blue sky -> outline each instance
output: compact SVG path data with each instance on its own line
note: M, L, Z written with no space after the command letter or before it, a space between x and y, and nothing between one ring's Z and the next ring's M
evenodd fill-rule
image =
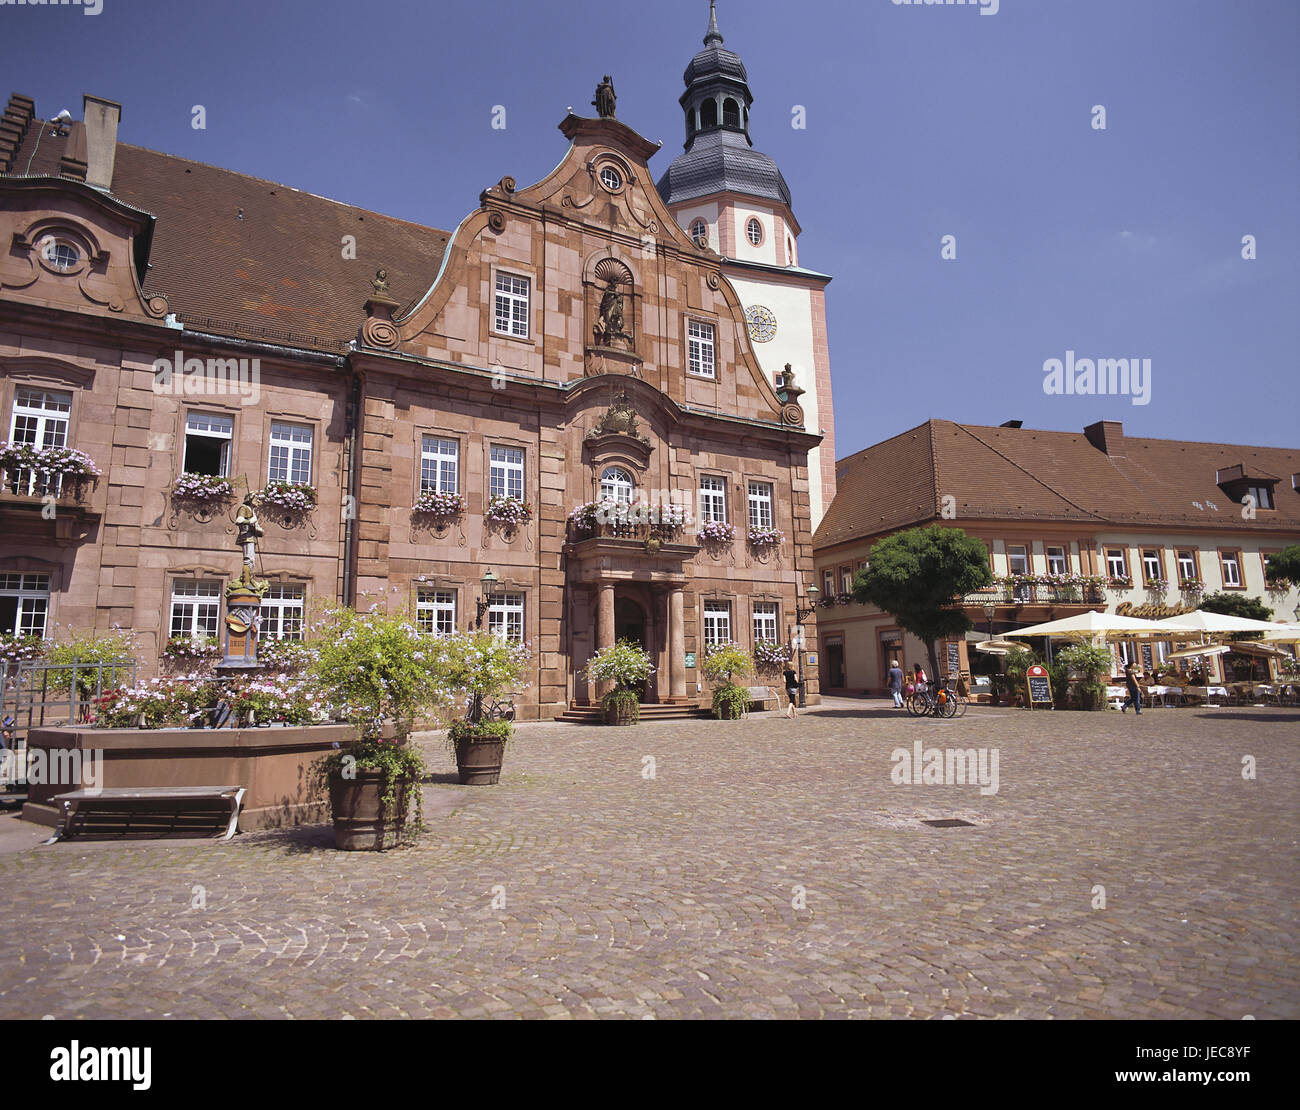
M835 276L827 297L839 451L843 456L933 417L992 424L1015 418L1035 427L1076 430L1097 419L1121 419L1131 435L1294 447L1300 328L1300 5L1293 0L1001 0L992 16L975 7L903 6L888 0L719 0L719 26L751 73L754 142L783 167L802 226L801 262ZM508 173L524 185L547 174L566 148L556 127L570 105L584 115L601 74L614 74L621 119L665 147L651 162L657 177L682 147L681 74L707 28L706 0L635 4L622 0L486 5L465 0L372 2L105 0L97 17L74 7L0 7L0 65L10 90L32 94L46 119L65 106L79 118L83 91L121 101L123 140L238 170L447 230L477 205L478 192ZM1044 361L1079 357L1151 359L1150 404L1125 396L1046 396ZM207 130L190 128L192 105L206 106ZM941 259L942 236L955 236L957 260ZM507 129L491 128L494 105L507 107ZM1256 237L1256 260L1242 259L1244 235ZM791 127L794 105L806 108L807 129ZM1106 130L1093 128L1093 105L1105 106Z

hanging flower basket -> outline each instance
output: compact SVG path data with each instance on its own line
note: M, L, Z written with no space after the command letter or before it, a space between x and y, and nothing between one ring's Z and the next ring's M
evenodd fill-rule
M486 520L497 523L518 526L526 524L532 519L532 507L525 501L509 496L495 495L490 498L487 509L484 515Z
M414 513L442 520L448 520L459 516L465 512L467 505L465 496L457 493L446 493L433 490L429 490L422 493L413 508Z
M233 494L233 486L227 478L216 476L185 472L178 476L172 483L172 493L174 500L202 505L228 500Z
M698 534L701 542L712 543L729 543L733 541L735 536L735 526L727 522L709 520L700 525Z
M258 505L272 507L291 513L305 513L311 511L317 505L318 497L316 489L309 484L279 481L270 483L255 495L255 500Z
M778 669L791 661L792 657L789 646L771 641L759 641L754 644L752 653L757 669L768 670Z
M775 528L751 528L748 534L749 545L756 548L777 547L784 543L785 539L784 533Z
M89 455L75 448L63 447L39 448L31 444L6 442L0 444L0 469L9 470L19 469L33 471L43 477L59 476L76 479L98 478L102 473Z

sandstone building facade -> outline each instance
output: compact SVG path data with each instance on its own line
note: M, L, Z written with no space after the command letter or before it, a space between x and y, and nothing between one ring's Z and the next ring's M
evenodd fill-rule
M0 233L13 248L0 260L0 411L8 424L0 502L0 632L55 636L58 629L134 629L148 674L171 639L218 633L222 587L236 566L232 511L245 489L265 492L260 574L273 584L262 610L262 636L299 636L314 602L379 603L439 632L482 626L533 645L533 670L520 715L550 717L596 696L581 669L594 650L624 636L643 642L657 667L645 699L686 704L707 699L697 664L711 642L789 642L812 570L813 488L809 462L831 420L824 326L788 374L763 363L727 263L704 237L692 238L658 192L648 164L657 148L615 117L612 88L602 84L597 119L569 115L560 126L570 148L547 179L524 189L504 177L452 233L424 228L256 179L119 143L120 105L87 96L83 121L43 122L28 98L12 96L0 124ZM594 518L590 505L601 500L674 506L649 520ZM823 290L824 279L770 265L750 276ZM83 477L61 449L84 451L99 476ZM214 500L201 495L226 480L230 494Z

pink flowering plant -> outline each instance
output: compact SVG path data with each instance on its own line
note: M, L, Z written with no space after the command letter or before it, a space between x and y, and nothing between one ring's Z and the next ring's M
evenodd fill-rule
M698 535L701 542L710 543L728 543L733 541L735 536L735 526L725 521L708 520L701 524L698 531Z
M413 508L414 513L442 520L449 520L461 515L466 511L467 503L465 496L458 493L448 493L435 490L425 490L420 496Z
M769 528L750 528L748 535L748 540L750 545L756 548L781 546L785 541L784 533L774 527Z
M287 512L301 514L311 511L317 505L318 497L316 489L309 484L284 481L275 481L270 483L255 495L257 505L274 507Z
M67 447L52 447L40 448L32 444L24 443L5 442L0 444L0 469L9 470L19 469L34 472L44 478L59 476L81 479L101 477L101 471L89 455L78 449Z
M519 526L527 524L532 518L533 508L525 501L511 496L495 495L490 498L485 515L486 520L498 523Z
M137 728L142 720L145 729L189 726L193 718L216 700L219 695L217 688L199 676L155 678L128 688L119 688L107 691L97 700L96 728Z
M172 495L175 500L199 504L207 504L227 500L233 496L233 485L227 477L185 472L175 478L172 484Z
M774 670L780 668L791 661L791 652L788 646L772 641L755 641L752 653L757 670Z
M215 637L202 636L188 637L182 636L169 638L162 652L162 657L168 661L191 662L215 660L222 654L219 640Z
M0 636L0 662L12 665L22 662L29 662L43 658L47 649L47 642L39 636L29 635L18 636L10 634Z

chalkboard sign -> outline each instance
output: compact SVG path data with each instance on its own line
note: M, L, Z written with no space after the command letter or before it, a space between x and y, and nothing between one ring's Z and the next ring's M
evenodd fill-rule
M1152 645L1144 642L1141 646L1141 654L1143 670L1145 674L1150 675L1154 673L1154 662Z
M947 668L949 676L955 678L960 674L960 644L950 641L947 645Z
M1041 666L1031 666L1026 673L1030 709L1040 704L1054 707L1050 679L1046 670Z

